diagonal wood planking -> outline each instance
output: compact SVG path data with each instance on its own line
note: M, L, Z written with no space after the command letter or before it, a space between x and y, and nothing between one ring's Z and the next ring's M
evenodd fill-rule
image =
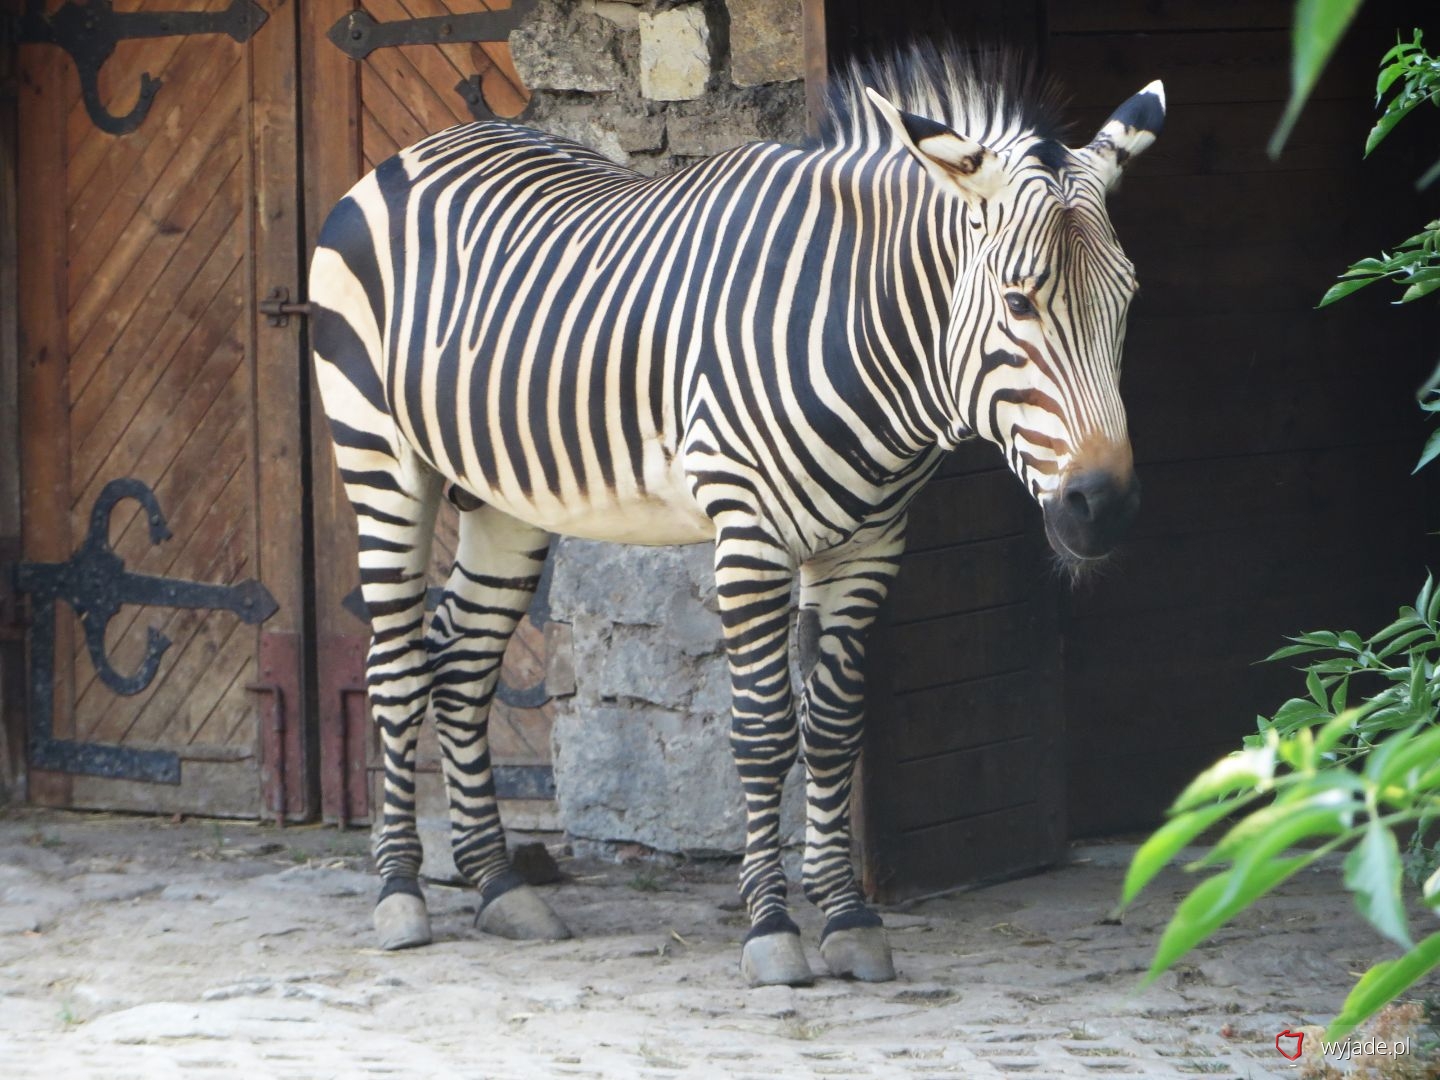
M361 65L362 151L367 168L371 168L427 134L472 119L454 86L460 79L479 73L488 105L502 115L518 115L529 98L513 65L507 42L390 48L376 51ZM497 700L492 711L491 738L497 762L507 764L545 764L551 760L550 737L553 710L549 705L537 710L515 709ZM526 618L509 644L502 669L506 683L519 689L535 685L545 676L545 648L544 633ZM377 19L387 21L502 8L504 4L488 5L478 0L368 0L366 8ZM442 584L453 562L457 539L456 510L443 503L438 520L430 574L432 583Z
M145 125L119 139L91 126L74 86L67 118L68 259L72 465L71 530L74 543L82 539L95 495L116 476L137 476L154 488L175 535L168 543L151 545L144 517L128 502L115 511L110 539L132 571L204 581L232 582L254 574L253 375L249 358L248 202L251 183L247 149L249 76L243 48L222 35L123 42L104 69L100 95L117 114L133 104L140 71L165 80ZM119 698L98 680L78 636L65 665L74 674L64 697L73 701L73 730L78 738L111 743L165 746L205 754L247 755L255 742L254 707L244 687L254 674L255 634L228 613L129 607L113 620L106 638L113 664L121 672L133 671L143 656L148 627L160 628L172 641L155 682L140 695ZM116 5L129 10L174 8L173 0ZM189 10L222 9L227 0L183 4Z

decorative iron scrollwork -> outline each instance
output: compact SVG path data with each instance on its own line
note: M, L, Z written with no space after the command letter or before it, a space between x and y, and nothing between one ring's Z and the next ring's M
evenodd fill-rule
M536 6L537 0L512 0L512 6L507 9L379 22L363 10L355 10L342 17L329 30L327 36L333 44L353 60L361 61L380 48L409 45L504 42ZM499 119L484 101L479 75L460 79L454 88L466 103L469 113L477 120ZM523 111L520 117L508 118L516 122L524 117Z
M241 43L247 42L267 19L267 12L252 0L233 0L225 11L211 12L152 11L116 12L110 0L71 0L54 12L46 15L44 0L28 0L24 14L11 20L7 36L17 44L53 44L71 55L79 75L83 100L93 124L114 136L133 132L144 120L163 81L145 72L140 77L138 100L129 113L114 115L99 100L98 86L99 72L121 40L224 33Z
M123 559L111 548L108 537L111 512L120 501L133 498L145 511L151 544L158 544L172 536L153 491L138 479L128 478L109 481L95 501L85 541L69 560L59 563L19 563L16 568L16 589L31 595L33 610L30 638L30 680L33 691L30 756L34 766L70 772L172 783L179 783L179 759L174 753L55 739L53 732L55 602L67 602L78 614L94 669L105 685L118 694L135 695L149 687L171 642L161 631L147 627L146 653L136 672L125 676L113 667L106 652L105 633L110 620L127 604L231 611L247 624L261 624L279 609L274 599L261 583L252 579L232 585L218 585L139 574L126 569Z

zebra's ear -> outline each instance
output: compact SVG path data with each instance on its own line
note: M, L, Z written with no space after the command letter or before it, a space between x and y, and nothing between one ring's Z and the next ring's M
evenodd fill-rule
M1131 159L1148 148L1163 129L1166 101L1163 84L1157 79L1119 106L1088 145L1078 152L1099 174L1108 191L1116 186L1124 168Z
M866 93L888 123L901 143L907 148L937 181L957 187L966 198L984 200L992 199L1006 184L1008 177L1003 164L997 155L982 144L966 138L939 122L900 110L874 89L866 87Z

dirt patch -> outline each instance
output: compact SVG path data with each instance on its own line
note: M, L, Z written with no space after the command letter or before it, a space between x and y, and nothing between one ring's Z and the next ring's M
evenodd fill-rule
M379 883L370 873L365 833L11 809L0 818L0 1077L20 1078L297 1077L753 1077L959 1078L1141 1076L1296 1076L1273 1047L1278 1031L1326 1021L1338 1008L1356 972L1389 953L1355 916L1330 867L1304 873L1147 990L1138 989L1156 939L1187 879L1170 871L1120 923L1108 920L1132 847L1120 843L1075 847L1070 865L1042 875L886 912L900 978L878 986L821 978L811 989L744 988L737 967L745 927L730 865L627 866L562 858L565 881L544 891L578 936L559 943L513 943L474 930L471 891L428 884L437 943L424 949L388 954L371 947L369 912ZM801 901L796 911L817 968L817 914Z

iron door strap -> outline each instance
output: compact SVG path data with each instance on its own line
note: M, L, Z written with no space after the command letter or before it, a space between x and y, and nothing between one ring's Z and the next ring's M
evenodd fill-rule
M4 23L7 44L53 44L70 55L79 73L83 101L93 123L108 134L121 135L134 131L144 120L163 81L142 72L137 101L128 114L114 115L100 102L98 89L99 73L121 40L225 33L241 44L249 40L269 17L255 0L233 0L224 11L115 11L111 0L70 1L47 15L45 0L27 0L24 14Z
M410 45L504 42L535 8L538 0L512 0L509 9L443 15L381 22L360 8L338 19L326 35L334 45L353 60L362 61L377 49ZM484 101L478 74L459 80L454 89L463 98L472 117L477 121L499 119ZM528 107L521 115L511 119L517 121L528 113Z
M135 573L126 569L122 558L109 546L109 520L115 505L128 498L139 502L146 513L150 542L157 545L172 536L153 491L139 479L125 478L110 481L95 500L85 541L69 560L59 563L18 563L15 575L17 591L30 594L33 606L29 675L35 702L31 724L31 760L37 767L102 776L179 783L179 758L172 752L73 742L53 737L54 626L56 601L68 603L77 614L95 671L107 687L121 695L137 695L151 684L171 640L152 626L147 629L146 653L136 671L126 676L111 666L104 637L109 622L126 604L231 611L247 624L264 623L279 607L261 582L251 579L232 585L202 583Z

